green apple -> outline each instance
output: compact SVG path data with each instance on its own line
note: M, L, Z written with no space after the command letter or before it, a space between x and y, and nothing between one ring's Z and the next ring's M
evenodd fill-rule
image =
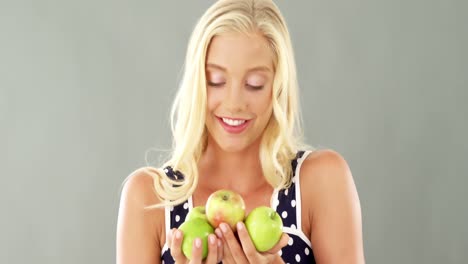
M245 225L251 239L257 250L257 251L262 252L268 251L270 249L279 242L282 235L282 229L283 225L282 220L280 216L276 211L269 207L265 206L261 206L252 210L248 215L245 221Z
M189 221L196 218L200 218L205 220L206 222L207 220L207 219L205 211L205 206L198 206L196 207L195 207L191 210L190 211L186 217L185 221Z
M214 233L213 227L205 220L201 218L195 218L185 222L178 228L183 232L182 251L185 256L189 259L193 258L192 257L192 250L194 242L196 238L200 238L202 242L202 258L205 259L208 254L208 236Z
M209 196L205 206L206 210L206 215L209 222L214 228L217 228L221 222L227 223L233 231L236 231L236 224L244 220L245 214L245 204L243 199L241 195L231 190L222 189L213 193Z

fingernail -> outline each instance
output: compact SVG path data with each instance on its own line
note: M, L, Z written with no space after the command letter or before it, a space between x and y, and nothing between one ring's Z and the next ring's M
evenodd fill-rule
M195 242L195 246L198 248L202 247L201 246L201 239L200 238L196 238Z
M216 229L215 232L219 239L220 238L221 239L222 238L222 234L220 230L218 229Z
M223 224L220 224L221 231L222 230L225 234L227 231L227 224L222 223Z
M181 237L181 232L177 230L175 235L177 239L180 239Z
M215 242L215 237L211 235L210 234L209 239L211 244L215 244L216 240Z
M240 222L238 222L237 225L237 230L242 230L243 228L243 224Z

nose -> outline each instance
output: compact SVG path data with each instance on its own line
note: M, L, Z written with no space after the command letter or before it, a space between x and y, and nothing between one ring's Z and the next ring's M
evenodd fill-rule
M232 113L238 113L244 111L247 107L248 104L246 98L245 92L242 83L238 82L234 83L234 82L229 85L224 98L224 102L226 109Z

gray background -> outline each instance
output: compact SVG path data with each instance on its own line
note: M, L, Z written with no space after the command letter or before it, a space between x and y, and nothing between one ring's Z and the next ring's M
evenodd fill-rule
M1 178L0 263L115 263L115 233L121 182L130 172L146 164L145 153L152 148L167 149L171 144L168 122L169 108L180 78L187 40L196 20L213 1L0 1L0 172ZM336 149L347 159L353 172L362 205L364 241L367 263L466 263L468 256L468 212L466 187L468 170L468 106L464 103L468 98L468 21L466 1L438 0L400 0L394 1L363 0L359 1L287 1L277 1L290 26L296 53L306 134L309 144ZM157 164L158 154L151 151L147 162Z

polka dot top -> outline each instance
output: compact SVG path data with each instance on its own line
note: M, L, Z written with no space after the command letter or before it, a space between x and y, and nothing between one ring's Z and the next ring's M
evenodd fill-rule
M307 236L303 233L301 223L301 200L299 178L299 173L302 162L312 151L299 151L291 163L293 171L292 185L287 189L278 190L276 188L271 198L271 207L275 209L282 218L283 222L283 231L288 234L290 238L287 245L280 250L279 254L286 263L315 263L311 242ZM187 201L179 205L165 208L165 216L166 234L173 228L178 228L184 221L187 214L193 207L192 196ZM161 263L173 264L174 260L166 243L161 251ZM165 171L169 178L177 179L184 176L178 172L174 172L171 167L166 167Z

